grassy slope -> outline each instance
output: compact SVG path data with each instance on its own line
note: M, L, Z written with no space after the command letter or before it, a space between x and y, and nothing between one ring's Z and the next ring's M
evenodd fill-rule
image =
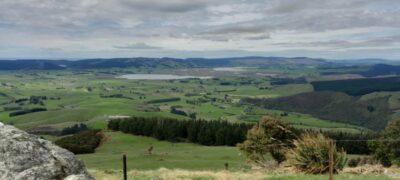
M209 147L186 143L173 143L161 141L158 141L152 138L135 136L118 132L108 132L110 139L99 147L94 154L80 155L79 156L85 163L89 169L98 169L102 170L121 169L122 155L126 154L128 158L128 169L157 169L161 167L170 168L175 168L195 170L220 170L224 168L224 163L229 163L229 166L233 169L238 169L244 165L244 159L238 155L238 150L234 147ZM154 146L153 155L148 155L147 150L150 146Z

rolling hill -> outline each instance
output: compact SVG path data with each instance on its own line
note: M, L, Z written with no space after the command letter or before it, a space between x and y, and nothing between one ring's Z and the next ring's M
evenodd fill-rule
M63 64L67 64L68 62L69 61L49 60L0 60L0 70L57 70L64 69Z
M388 97L382 97L366 100L362 100L357 97L350 96L344 93L336 92L309 92L285 97L269 99L247 98L242 99L240 103L251 104L269 109L274 109L307 114L323 119L339 122L352 124L362 126L374 130L380 130L385 127L390 117L391 111L388 104Z

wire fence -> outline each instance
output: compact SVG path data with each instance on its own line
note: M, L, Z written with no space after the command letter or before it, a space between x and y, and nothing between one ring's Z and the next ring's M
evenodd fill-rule
M400 142L400 138L398 139L362 139L358 140L350 139L342 139L338 140L332 139L327 141L329 144L329 160L320 161L322 162L329 163L329 180L333 180L334 174L333 168L335 159L333 154L334 152L333 147L335 142L363 142L367 141L376 142ZM127 180L127 158L125 154L123 156L123 174L124 180ZM289 143L281 143L270 145L265 145L263 146L270 147L289 146L294 146L293 142ZM229 164L225 162L224 167L225 165L225 170L228 170ZM394 174L391 176L400 177L400 174Z

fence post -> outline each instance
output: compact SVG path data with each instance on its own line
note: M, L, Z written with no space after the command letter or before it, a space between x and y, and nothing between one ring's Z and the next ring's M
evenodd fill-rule
M124 153L123 158L123 172L124 180L127 180L127 167L126 156Z
M334 178L333 179L334 169L333 171L334 167L333 167L334 165L334 159L333 152L334 152L333 148L334 144L333 145L333 140L330 140L329 143L329 180L333 180Z

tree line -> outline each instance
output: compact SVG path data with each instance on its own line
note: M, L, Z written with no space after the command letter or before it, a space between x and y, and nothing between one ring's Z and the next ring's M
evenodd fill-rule
M379 137L378 133L369 132L357 133L335 132L331 131L323 132L321 130L321 133L330 138L334 140L338 148L343 148L349 154L369 154L373 153L373 152L369 146L369 141Z
M47 111L47 109L45 108L34 108L30 109L26 109L13 112L9 113L9 117L20 116L18 115L23 115L31 113L39 112L43 111Z
M118 119L109 121L108 128L114 130L121 131L125 133L130 133L136 135L146 136L155 138L159 140L164 140L172 142L188 142L211 146L213 145L218 146L226 145L227 146L233 146L244 141L248 130L253 126L253 124L243 123L230 123L226 121L210 121L198 119L199 120L182 120L169 118L151 117L133 117L129 119Z

